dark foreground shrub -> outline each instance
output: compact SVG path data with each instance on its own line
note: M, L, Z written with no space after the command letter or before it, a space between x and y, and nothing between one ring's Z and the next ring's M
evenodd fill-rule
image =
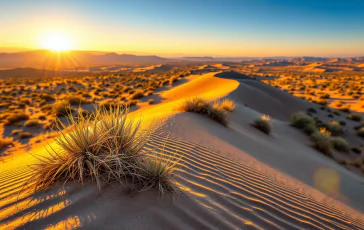
M269 116L265 115L264 115L254 120L254 121L252 125L256 128L268 135L271 133L272 129L271 118Z

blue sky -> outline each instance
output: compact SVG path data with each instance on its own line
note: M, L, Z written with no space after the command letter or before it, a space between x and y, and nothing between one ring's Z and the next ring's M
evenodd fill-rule
M10 1L0 1L0 25L2 29L0 33L0 47L19 47L36 48L36 37L42 30L59 29L71 34L77 41L77 49L116 51L116 52L155 53L169 56L178 55L249 56L300 55L333 56L349 56L364 55L364 1L358 0L349 0L345 1L331 0L312 1L282 0L273 1L265 0L227 0L223 1L213 0L176 1L170 0L98 1L94 0L82 1L37 1L14 0Z

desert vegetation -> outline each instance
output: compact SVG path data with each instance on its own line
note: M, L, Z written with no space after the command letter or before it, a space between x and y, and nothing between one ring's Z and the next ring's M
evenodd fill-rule
M64 77L35 77L27 76L16 78L0 78L0 129L4 134L4 138L13 138L13 142L19 144L28 142L29 138L36 137L40 134L51 132L59 119L63 122L67 119L66 117L71 113L75 116L80 113L85 114L88 112L93 112L93 107L98 106L108 108L112 105L119 105L130 108L132 110L144 105L154 104L159 96L154 93L162 88L167 89L175 85L175 82L190 74L187 68L181 69L177 68L159 72L135 72L131 71L122 73L90 74L90 76ZM22 132L17 132L17 130L22 130Z
M235 107L235 103L231 100L227 99L220 101L210 101L206 99L199 97L193 97L188 99L187 99L182 102L177 109L178 111L185 112L191 112L196 113L207 116L208 117L212 119L225 126L229 125L228 124L228 112L229 112L233 111Z
M252 122L253 127L257 128L259 130L268 135L272 132L272 128L271 117L267 115L262 115L262 116L254 120L253 124Z
M101 190L101 183L109 183L113 180L125 185L132 183L132 188L142 191L152 188L157 188L161 195L168 191L177 194L181 192L174 181L174 173L178 161L171 156L169 156L158 150L148 152L143 149L155 129L155 125L151 125L145 130L141 131L141 119L136 119L128 115L128 109L121 105L117 105L109 108L101 107L96 108L94 113L86 115L79 115L75 118L70 112L67 116L67 120L65 123L58 119L56 130L59 135L55 136L54 140L57 146L48 146L49 155L43 156L36 156L39 160L37 164L32 165L33 171L32 181L36 191L46 190L56 183L62 181L71 181L82 184L87 180L95 182L100 192ZM68 132L64 132L65 128L72 125L72 129Z

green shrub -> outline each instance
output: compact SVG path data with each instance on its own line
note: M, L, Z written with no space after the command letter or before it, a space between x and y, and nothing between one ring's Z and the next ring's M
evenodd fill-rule
M347 141L344 139L340 137L332 137L331 140L333 147L337 150L343 152L349 152L350 148L350 147Z
M333 146L330 135L324 132L316 131L311 135L311 139L313 142L313 146L319 151L325 154L325 155L332 156L333 152Z
M293 114L291 117L291 122L292 126L296 127L296 128L300 129L304 132L309 135L313 133L317 130L316 126L316 122L315 119L308 115L302 112L300 112Z
M358 121L358 122L362 120L362 119L361 115L357 114L350 114L347 118L354 121Z

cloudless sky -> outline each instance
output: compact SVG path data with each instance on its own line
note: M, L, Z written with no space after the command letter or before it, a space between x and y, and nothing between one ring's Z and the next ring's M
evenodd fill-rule
M300 56L304 55L323 56L364 56L364 0L216 0L102 0L68 0L58 1L0 0L0 50L9 50L17 48L40 49L39 37L53 31L64 33L73 40L74 49L83 50L111 51L120 53L153 54L164 56L197 56L201 55L216 56Z

